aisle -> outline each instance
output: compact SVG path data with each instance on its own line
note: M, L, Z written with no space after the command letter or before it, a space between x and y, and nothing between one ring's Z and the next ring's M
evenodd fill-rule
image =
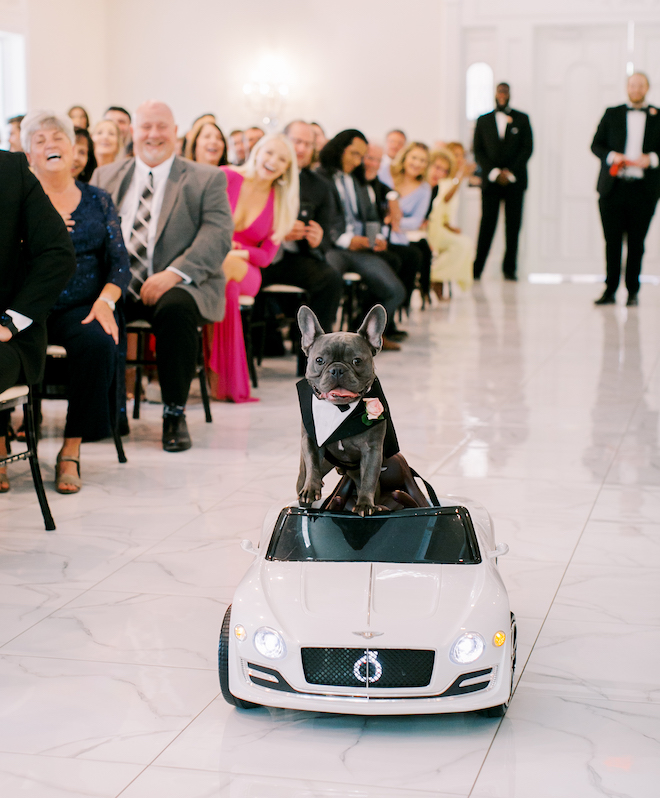
M51 482L65 408L61 402L45 403L45 434L39 449L57 531L45 533L24 463L11 468L12 492L0 497L0 794L9 798L204 798L302 798L350 795L359 798L588 798L605 795L656 798L660 776L660 690L657 672L660 649L660 453L658 443L660 396L660 287L645 286L637 309L592 307L595 285L533 285L485 281L447 306L413 311L403 351L379 355L377 366L405 456L440 492L473 497L491 510L498 540L509 543L510 554L499 561L519 625L518 687L504 720L459 715L367 718L265 710L238 713L219 697L215 654L221 619L250 557L238 546L242 538L257 540L266 509L293 499L299 453L299 419L292 359L265 361L256 405L213 404L214 424L205 425L201 404L188 410L194 448L182 454L165 454L160 447L160 406L146 405L126 444L127 465L118 465L111 442L83 446L83 491L74 497L56 495Z

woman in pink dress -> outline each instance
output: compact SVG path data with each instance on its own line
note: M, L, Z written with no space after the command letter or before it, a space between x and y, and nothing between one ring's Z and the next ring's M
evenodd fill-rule
M243 167L222 167L227 177L228 185L227 189L234 222L233 250L227 256L223 264L226 280L226 307L224 321L214 324L212 345L208 364L211 371L211 388L215 398L237 402L258 401L250 396L250 386L239 305L239 295L255 296L261 284L261 270L271 263L283 238L291 229L297 218L299 202L299 182L295 153L287 137L277 134L265 136L256 143Z

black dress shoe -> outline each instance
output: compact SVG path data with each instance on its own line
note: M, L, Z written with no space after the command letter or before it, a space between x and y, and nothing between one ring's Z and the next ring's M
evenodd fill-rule
M594 304L598 306L615 304L615 295L605 291L599 299L595 300Z
M637 295L629 295L626 304L629 307L634 307L638 306L638 299Z
M163 449L168 452L176 452L188 450L192 445L186 422L185 415L183 414L178 416L170 415L165 416L163 420L163 435L162 437Z

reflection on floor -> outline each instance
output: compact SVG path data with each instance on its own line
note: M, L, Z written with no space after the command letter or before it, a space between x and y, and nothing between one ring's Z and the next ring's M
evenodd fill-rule
M478 498L493 513L497 538L510 544L510 554L500 562L520 629L518 688L504 721L468 715L370 718L260 710L239 713L220 699L215 666L217 636L224 610L249 560L237 543L246 536L255 540L267 507L292 499L298 463L299 418L291 359L267 361L262 370L258 405L213 404L214 423L206 426L199 403L188 409L194 447L187 453L165 454L159 446L159 406L145 405L126 445L129 464L118 465L110 441L83 447L83 492L70 498L52 491L53 464L63 423L63 403L46 403L46 434L40 450L57 532L45 533L25 465L11 468L12 491L0 497L0 794L9 798L117 797L128 798L308 798L312 796L488 798L589 798L606 795L655 798L660 780L660 452L657 444L660 397L660 288L647 284L636 309L592 306L598 286L513 284L490 280L444 307L413 311L407 326L411 335L401 352L381 354L378 366L405 456L439 491Z

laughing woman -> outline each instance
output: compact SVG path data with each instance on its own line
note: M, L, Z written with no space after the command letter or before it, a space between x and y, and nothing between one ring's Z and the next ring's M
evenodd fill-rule
M261 284L261 270L271 263L281 242L291 229L297 218L299 206L299 183L296 156L289 139L280 133L262 137L253 148L245 165L241 167L222 167L227 177L227 189L234 222L233 251L227 256L223 264L226 280L226 309L223 321L215 324L209 362L212 389L216 398L237 402L257 401L250 397L250 386L239 305L239 295L256 296Z
M188 136L184 155L188 158L199 163L203 163L215 166L222 166L228 164L226 139L219 126L215 122L203 121L195 126Z
M57 458L56 489L61 493L74 493L80 491L80 445L83 440L97 440L110 434L110 395L119 367L120 341L119 317L114 307L126 291L130 278L129 260L123 242L119 220L110 196L103 190L74 180L72 175L75 135L70 120L51 111L33 111L26 116L21 125L21 141L33 171L56 210L60 213L69 229L76 254L77 270L61 294L47 322L49 343L62 345L67 351L69 403L62 448Z

